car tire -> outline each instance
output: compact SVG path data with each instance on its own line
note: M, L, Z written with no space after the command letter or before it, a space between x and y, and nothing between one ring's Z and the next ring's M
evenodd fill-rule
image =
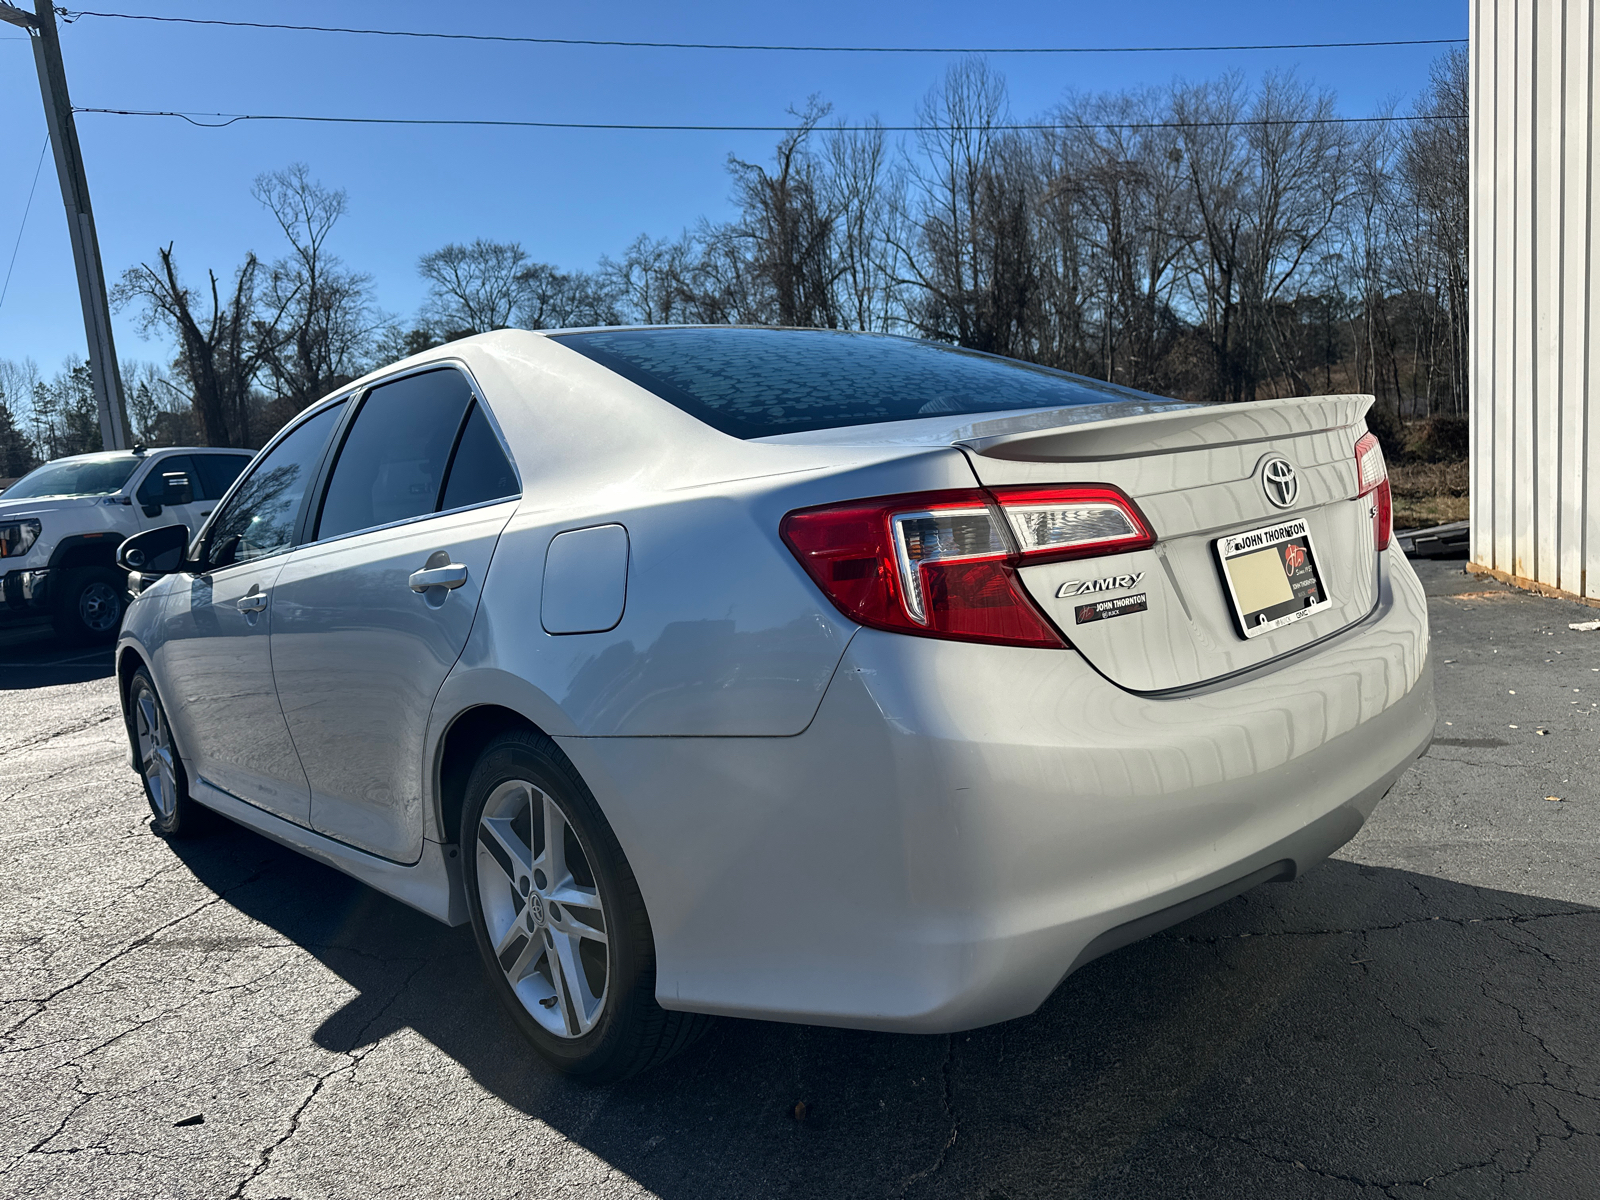
M205 830L211 823L211 813L190 797L183 763L172 737L170 725L149 670L141 665L134 673L128 685L125 715L130 740L152 814L151 829L165 839L187 837Z
M713 1020L703 1015L666 1011L656 1003L653 935L638 884L614 834L575 768L551 739L531 730L502 733L485 748L467 782L460 841L470 919L492 988L541 1056L559 1071L594 1082L617 1081L663 1061L700 1036Z
M128 602L126 576L118 570L107 567L81 567L63 570L51 586L52 621L57 636L72 643L103 643L115 640Z

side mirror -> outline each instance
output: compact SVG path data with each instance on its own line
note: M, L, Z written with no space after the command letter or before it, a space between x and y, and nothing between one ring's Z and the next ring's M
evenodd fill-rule
M149 578L177 571L182 564L184 553L189 541L189 531L185 525L169 525L137 534L123 541L117 551L116 562L124 569Z

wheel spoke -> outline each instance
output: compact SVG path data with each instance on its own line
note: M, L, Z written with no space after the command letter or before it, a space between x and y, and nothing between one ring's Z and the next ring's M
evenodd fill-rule
M565 840L566 820L559 807L547 796L540 794L540 803L535 810L535 816L542 818L544 847L537 864L547 873L547 888L556 889L566 881L568 873L565 858Z
M586 1031L589 1025L585 1023L580 999L581 991L586 991L571 946L571 938L557 934L554 938L555 951L548 954L552 980L555 986L558 1000L557 1007L561 1013L567 1036L574 1037Z
M512 818L485 816L480 823L480 838L488 842L492 857L515 889L531 868L531 851L516 834L512 826Z
M530 935L511 966L504 970L513 987L520 983L535 967L546 948L541 936L537 933ZM513 932L517 931L517 922L512 925ZM507 937L507 946L515 939Z
M585 938L604 944L608 941L604 924L603 911L597 894L570 885L548 899L560 906L561 917L556 917L553 912L549 921L552 929L571 936Z
M156 732L159 722L159 718L152 695L146 690L141 688L136 699L135 710L137 721L137 732L141 739L148 739L153 745L156 738Z
M515 942L518 936L529 937L525 922L521 919L520 914L507 924L506 930L494 948L494 953L497 960L502 958L506 952Z

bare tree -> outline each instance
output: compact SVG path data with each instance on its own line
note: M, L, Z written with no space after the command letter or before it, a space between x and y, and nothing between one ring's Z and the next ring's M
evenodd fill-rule
M215 446L248 446L252 442L250 391L261 364L264 347L259 339L262 329L272 330L277 311L262 316L256 308L257 259L252 252L236 273L230 293L223 294L215 271L208 271L208 296L199 300L181 280L170 243L157 251L158 268L145 263L127 269L111 294L118 309L139 304L141 330L164 329L178 342L177 365L189 384L189 395L205 444Z
M684 284L695 247L687 231L676 240L656 239L642 233L626 248L620 261L602 257L599 270L622 318L643 324L665 324L680 320L685 307Z
M273 214L290 245L290 253L273 264L261 289L262 303L273 319L257 322L256 336L271 388L283 403L277 411L286 417L362 372L375 336L383 323L371 300L371 276L349 270L325 246L330 233L347 208L347 194L341 189L331 189L312 179L305 163L295 163L284 169L258 176L251 194Z
M526 289L522 274L529 257L518 242L495 242L479 238L467 245L451 243L420 258L417 272L429 282L429 294L422 313L424 323L451 338L509 327L524 302Z
M779 140L771 170L730 156L728 168L735 181L735 199L741 209L741 220L726 233L744 244L743 253L770 309L767 320L782 326L835 327L840 323L833 288L839 273L833 255L835 213L809 149L810 138L831 107L813 96L803 110L789 110L799 124Z
M38 465L39 459L26 428L27 415L31 409L31 396L38 379L38 368L30 358L19 362L0 358L0 476L10 479L20 477Z
M1032 244L1033 182L1037 177L1029 148L1021 139L1004 134L1006 96L1004 80L981 59L969 58L949 68L941 85L927 95L918 110L920 156L909 165L915 244L905 247L908 281L923 292L909 314L910 324L924 335L948 339L970 348L1025 356L1039 292L1037 261Z
M1399 143L1396 175L1398 187L1393 203L1397 285L1420 303L1416 350L1424 411L1435 411L1437 391L1448 397L1448 411L1464 413L1467 388L1467 245L1470 184L1468 112L1469 102L1468 54L1457 48L1434 63L1428 87L1413 109L1416 116Z
M904 287L900 281L905 272L899 245L908 239L902 227L905 214L905 176L890 154L881 124L875 117L864 130L832 129L825 142L824 208L833 214L833 253L836 281L833 308L843 328L885 332L904 328Z
M555 329L617 324L621 321L612 284L604 272L563 272L548 264L536 263L521 270L517 277L521 326L531 329Z
M1062 132L1046 134L1046 162L1050 178L1042 209L1046 231L1046 339L1041 359L1144 388L1158 388L1170 381L1162 363L1176 339L1178 324L1172 312L1172 298L1192 221L1179 141L1173 129L1162 127L1167 99L1156 91L1077 98L1058 111Z

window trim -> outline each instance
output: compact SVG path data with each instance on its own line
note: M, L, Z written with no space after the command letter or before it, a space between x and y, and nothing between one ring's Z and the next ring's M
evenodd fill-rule
M316 498L314 508L308 507L301 525L297 526L294 547L330 545L346 539L389 530L441 516L521 500L523 493L521 475L500 425L470 369L461 359L442 357L370 381L352 394L355 404L337 429L314 482ZM369 526L326 537L311 537L320 520L332 474L349 433L372 391L380 386L414 376L447 368L457 370L466 380L471 398L458 425L435 498L435 509L379 525ZM506 496L448 509L439 507L459 445L474 405L480 406L514 474L517 491Z

